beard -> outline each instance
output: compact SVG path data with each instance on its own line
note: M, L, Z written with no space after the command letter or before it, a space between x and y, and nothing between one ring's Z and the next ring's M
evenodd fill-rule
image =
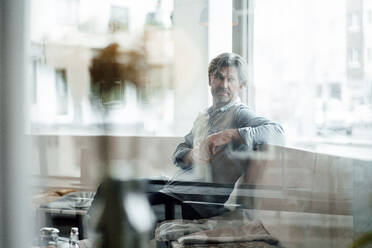
M221 88L217 88L212 95L214 100L213 100L216 106L219 107L228 104L232 100L230 92L228 90Z

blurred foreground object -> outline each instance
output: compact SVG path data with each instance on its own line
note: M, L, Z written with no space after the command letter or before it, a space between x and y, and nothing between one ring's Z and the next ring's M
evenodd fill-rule
M143 192L145 188L144 182L135 180L122 181L108 178L101 185L99 190L102 197L97 200L97 204L91 212L91 219L92 223L95 227L94 247L147 247L150 233L153 227L155 219L147 199Z
M91 86L93 95L96 99L96 107L101 106L108 106L113 104L118 101L123 100L124 86L129 83L134 85L136 88L140 89L144 87L146 71L146 65L144 52L140 50L130 50L128 51L120 50L120 46L116 43L112 43L102 50L96 57L92 59L92 63L90 68L91 82Z
M56 228L49 227L45 227L40 229L40 247L43 248L57 248L59 235L59 230Z
M79 235L78 229L77 227L73 227L71 228L69 244L69 248L79 248L78 242L79 240L79 238L78 233Z
M93 232L89 239L92 239L93 247L108 247L112 248L127 247L136 248L148 246L149 235L154 223L155 218L147 198L144 193L144 184L132 179L135 174L135 169L131 163L118 165L121 168L112 168L109 164L108 154L111 147L109 137L103 139L99 146L99 151L101 159L103 180L98 190L101 196L96 207L90 212L90 222ZM92 64L90 68L91 79L91 83L95 97L98 97L99 101L96 107L100 108L104 107L102 113L104 119L109 111L108 107L123 97L124 84L132 84L138 89L143 88L145 80L146 70L145 56L143 51L132 50L126 51L120 49L118 44L114 43L106 47L92 60ZM104 125L104 131L106 131L106 126Z

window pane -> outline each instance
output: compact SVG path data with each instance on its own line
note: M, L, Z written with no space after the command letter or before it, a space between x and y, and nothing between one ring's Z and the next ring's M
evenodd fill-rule
M173 132L175 87L174 86L174 42L172 28L173 1L141 1L137 3L130 1L114 1L56 0L51 1L33 0L31 4L31 48L33 64L33 103L31 107L31 129L33 133L101 133L101 125L109 125L111 133L120 134L156 134ZM111 82L93 82L91 73L92 59L101 53L103 49L113 44L119 44L117 71L102 70L104 77L112 75L122 78L113 78ZM138 91L140 80L142 89ZM102 113L107 115L102 119Z
M255 2L254 17L254 51L254 84L256 96L256 107L258 111L267 114L284 125L287 133L289 142L293 145L348 156L369 157L370 150L361 148L359 153L349 152L351 147L339 145L346 140L357 147L362 143L370 141L372 136L372 114L371 75L370 64L361 51L368 53L368 46L372 43L369 27L361 25L363 16L368 16L368 1L351 1L347 0L339 1L321 1L263 0Z

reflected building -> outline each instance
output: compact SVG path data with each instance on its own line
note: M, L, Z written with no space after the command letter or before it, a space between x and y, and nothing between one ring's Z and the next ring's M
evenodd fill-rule
M85 223L104 170L118 180L139 179L151 185L147 193L166 193L178 197L174 201L155 196L153 202L158 224L164 220L171 221L156 233L158 240L168 242L196 241L204 247L217 246L215 238L232 240L248 247L245 231L260 230L261 234L275 236L257 242L268 247L280 242L286 247L347 247L358 237L371 229L372 207L372 186L371 145L368 135L361 133L366 142L356 143L353 129L349 136L344 126L340 136L315 136L316 121L334 123L352 118L357 127L362 126L372 135L372 46L372 0L366 0L256 0L209 1L205 0L124 0L120 1L62 0L31 0L31 38L25 37L26 28L11 28L18 18L27 19L27 10L19 11L20 16L2 15L8 22L0 23L6 34L0 38L1 57L5 62L1 68L1 125L5 131L1 133L1 181L0 218L7 228L0 228L0 235L17 239L31 229L36 247L40 228L46 226L58 227L62 238L68 237L71 227L78 226L81 240L87 238ZM171 154L190 128L198 112L211 104L207 73L209 60L223 51L236 52L248 61L249 69L248 90L241 95L242 101L258 112L283 125L286 136L295 140L287 146L263 146L252 152L230 152L226 160L216 157L223 171L213 166L211 181L192 181L192 175L178 171L172 162ZM118 60L125 68L127 81L116 77L108 83L99 79L92 83L91 71L93 59L110 45L119 41L120 45ZM145 224L150 219L135 192L128 201L137 224ZM199 235L187 237L182 229L174 241L174 227L188 228L191 222L198 224L194 230L215 235L206 245ZM1 14L11 12L8 6L23 7L24 0L5 0L7 8L0 9ZM21 50L13 39L13 33L30 48L30 54ZM214 208L228 211L214 219L200 220L203 216L215 215ZM32 211L36 218L28 223L22 219L26 210ZM234 174L229 158L234 162L239 174L239 180ZM136 88L136 77L144 81L141 91ZM28 121L23 121L22 110L26 104ZM199 210L208 214L195 217L193 210ZM116 191L119 196L112 195L115 202L121 202L120 191ZM218 229L228 227L234 237ZM26 196L32 199L32 206L26 206ZM32 147L24 147L31 138ZM108 85L116 90L107 93ZM30 94L22 99L22 91ZM129 189L130 185L123 185L123 189Z
M172 72L173 60L172 37L170 29L172 25L170 17L172 8L168 6L171 1L153 1L144 8L139 8L129 1L118 2L92 3L88 1L61 0L47 3L41 0L33 0L31 14L32 18L31 39L32 66L31 75L31 128L33 132L81 132L88 129L93 132L98 130L103 123L111 123L112 129L122 133L124 125L126 132L143 132L150 133L154 132L154 127L146 126L143 117L149 115L158 122L155 127L168 126L173 122L173 76ZM122 50L128 54L132 51L143 53L147 69L141 75L148 81L142 92L137 92L131 83L121 82L115 94L100 99L96 99L96 89L90 84L89 69L92 58L102 49L111 43L119 42ZM110 108L112 113L106 120L102 120L96 108L98 103L101 109ZM40 11L49 13L43 16L39 16ZM132 118L122 118L126 115Z
M372 99L372 40L372 5L371 1L365 0L355 0L357 1L346 0L346 43L347 59L346 63L347 81L347 90L349 93L350 108L357 114L361 114L355 118L359 118L360 124L370 124L372 120L366 116L371 115L371 111L364 111L367 109L371 109Z

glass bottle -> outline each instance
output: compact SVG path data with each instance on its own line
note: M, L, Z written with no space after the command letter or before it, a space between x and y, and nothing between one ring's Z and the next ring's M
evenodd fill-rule
M40 229L40 247L43 248L57 248L57 246L59 235L59 230L56 228L48 227L44 227Z
M78 245L79 240L79 236L77 235L79 235L78 228L76 227L72 227L70 232L69 247L70 248L79 248L79 243Z

